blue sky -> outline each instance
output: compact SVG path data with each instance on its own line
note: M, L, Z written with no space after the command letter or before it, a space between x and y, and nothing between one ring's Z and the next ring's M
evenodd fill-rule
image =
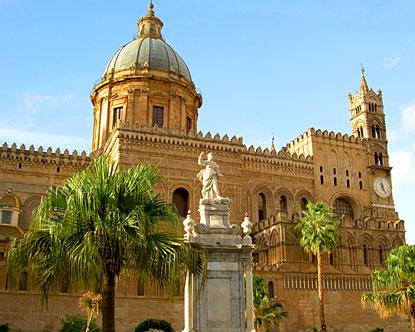
M182 56L190 68L194 82L203 94L204 102L199 118L199 130L243 136L246 144L269 146L273 135L279 148L310 127L350 133L346 93L359 89L360 63L364 65L369 86L383 89L393 180L394 198L400 217L406 221L407 241L415 244L415 218L411 206L415 193L415 83L415 3L411 1L364 0L334 1L245 1L155 0L155 12L164 22L163 36ZM2 78L0 82L0 141L40 145L90 151L92 111L89 95L93 84L99 80L110 57L121 45L131 40L136 32L136 20L146 13L147 1L106 2L95 0L50 1L0 0L0 59Z

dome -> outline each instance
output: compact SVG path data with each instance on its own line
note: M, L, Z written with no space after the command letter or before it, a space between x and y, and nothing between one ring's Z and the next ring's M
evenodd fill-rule
M165 42L161 34L161 30L163 26L162 20L155 16L153 10L154 6L151 2L148 8L147 15L143 17L137 22L138 28L138 32L136 38L123 46L113 55L106 68L104 75L105 76L114 72L135 68L139 70L143 68L171 72L183 77L191 83L191 76L188 67L178 53L169 45Z
M139 69L144 68L173 72L179 75L183 75L187 80L191 82L191 76L188 68L181 56L169 45L167 43L160 39L149 37L142 38L137 38L123 46L113 55L107 66L104 74L109 74L113 71L115 72L135 67Z

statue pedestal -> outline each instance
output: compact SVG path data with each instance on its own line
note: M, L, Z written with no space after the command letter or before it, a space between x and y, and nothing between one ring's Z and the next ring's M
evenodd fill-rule
M229 225L229 199L207 200L200 200L199 210L201 223L194 225L193 229L187 233L186 238L192 246L206 250L207 254L207 274L204 281L196 279L191 275L187 275L185 289L185 327L184 332L236 332L253 331L252 284L252 252L254 248L249 235L241 237L241 229L239 225ZM245 289L244 273L247 273L248 278ZM247 323L248 328L244 327L247 316Z

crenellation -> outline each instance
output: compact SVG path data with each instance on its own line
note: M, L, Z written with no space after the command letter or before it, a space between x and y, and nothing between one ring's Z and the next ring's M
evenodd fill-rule
M4 143L1 148L1 158L7 160L12 160L27 161L32 163L53 164L63 164L84 165L89 162L89 158L86 152L82 150L81 156L78 157L78 154L76 150L71 154L70 154L68 149L65 149L63 155L58 147L53 153L51 146L44 153L43 147L39 146L36 151L34 145L30 145L28 150L23 143L17 150L17 145L14 143L9 147L7 143Z

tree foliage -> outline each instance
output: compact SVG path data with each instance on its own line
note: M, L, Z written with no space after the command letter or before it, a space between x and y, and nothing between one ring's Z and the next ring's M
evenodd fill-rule
M121 275L131 275L145 281L151 281L157 288L164 289L169 286L173 288L184 267L197 275L202 273L204 266L203 256L186 245L181 237L163 230L163 226L172 228L178 219L175 207L167 203L154 191L154 187L161 179L156 169L148 165L141 165L122 171L117 163L104 156L91 160L89 167L65 181L63 185L51 187L42 199L29 230L23 237L12 241L8 255L8 274L11 288L17 284L17 277L23 271L27 271L33 283L39 287L42 298L45 302L50 292L59 288L62 283L68 283L71 287L91 289L102 293L103 299L102 309L103 331L115 331L115 286Z
M317 255L317 253L329 252L336 247L337 231L339 224L334 215L332 209L323 202L318 202L314 203L310 202L302 213L302 216L300 222L295 228L301 232L300 244L304 249L307 252Z
M266 290L266 286L263 278L253 274L253 296L255 320L255 327L258 331L262 331L264 329L269 329L274 327L278 327L280 321L284 318L288 317L288 313L284 311L282 305L277 302L273 302Z
M310 201L302 214L301 220L295 228L301 232L300 244L306 252L310 252L317 257L318 292L320 307L320 323L321 331L326 331L326 326L324 306L323 278L322 263L322 254L330 251L336 247L337 231L339 224L335 218L332 209L323 202L310 203Z
M397 313L403 317L411 316L412 331L415 331L415 246L406 245L393 249L389 254L386 263L386 269L383 271L375 270L372 274L372 291L362 295L362 303L372 305L381 317L385 318Z

